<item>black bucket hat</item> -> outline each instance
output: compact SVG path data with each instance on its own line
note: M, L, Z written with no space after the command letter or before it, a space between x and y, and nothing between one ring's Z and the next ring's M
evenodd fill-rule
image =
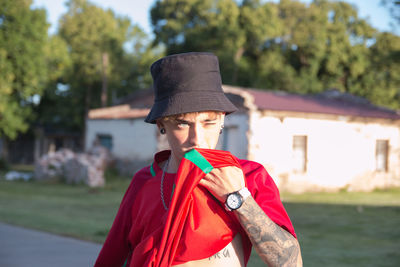
M155 94L154 104L145 121L154 124L156 120L162 117L192 112L211 111L220 111L228 114L238 110L228 99L223 92L218 60L214 54L202 52L192 52L190 53L176 54L165 57L153 63L150 69L153 79L153 86Z

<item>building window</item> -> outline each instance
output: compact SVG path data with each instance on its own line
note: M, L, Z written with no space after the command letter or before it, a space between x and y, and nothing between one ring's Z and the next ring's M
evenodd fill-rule
M295 135L297 136L293 136L293 171L298 172L306 172L307 168L307 136L301 135Z
M377 140L376 143L376 171L383 172L387 172L388 170L388 152L389 144L388 140Z
M107 134L98 134L97 137L99 141L100 145L101 145L106 148L110 151L112 151L113 144L112 141L112 136Z

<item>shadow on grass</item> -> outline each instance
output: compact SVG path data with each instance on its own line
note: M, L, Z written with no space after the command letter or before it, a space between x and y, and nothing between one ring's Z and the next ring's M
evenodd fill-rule
M286 209L294 225L301 246L304 265L308 267L319 266L329 267L346 266L374 266L387 267L391 266L395 267L400 266L400 206L373 206L351 205L323 204L299 203L284 203ZM265 266L253 250L253 253L248 267Z

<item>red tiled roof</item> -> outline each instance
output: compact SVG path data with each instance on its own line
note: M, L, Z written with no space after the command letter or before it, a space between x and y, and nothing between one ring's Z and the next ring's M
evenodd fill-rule
M309 113L327 114L347 116L382 118L396 120L400 120L400 115L396 111L380 107L373 105L364 99L333 90L317 95L304 95L288 93L281 91L272 91L251 89L229 86L224 85L224 88L230 89L231 88L250 94L254 99L254 103L257 108L261 110L286 111ZM122 100L119 105L110 107L90 110L89 115L89 119L119 119L142 118L146 117L151 107L154 97L152 90L141 90ZM234 97L235 93L229 92L230 98L236 105L241 106L244 104Z
M245 91L252 95L254 98L255 105L262 110L291 111L295 112L314 113L327 114L364 117L381 118L400 120L400 115L396 111L380 107L373 105L367 101L350 95L342 94L336 97L330 97L323 94L311 96L307 95L291 94L283 92L258 90L250 89L245 89Z
M146 108L143 109L133 108L129 105L125 104L126 105L121 105L103 108L93 109L89 111L88 118L91 119L128 119L135 118L146 117L150 109L146 109Z
M145 90L140 90L136 91L129 95L119 100L115 106L108 107L95 109L90 110L88 115L89 119L127 119L142 118L146 117L149 112L151 107L154 100L154 95L152 89L147 89Z

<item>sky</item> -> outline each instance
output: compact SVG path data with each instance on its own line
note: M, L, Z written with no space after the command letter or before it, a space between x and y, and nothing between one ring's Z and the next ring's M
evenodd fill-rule
M104 8L111 8L119 15L128 16L135 23L139 24L146 33L151 34L150 17L149 12L152 5L154 4L155 0L89 0L93 3ZM346 2L350 3L356 6L359 12L359 16L365 19L374 27L381 31L390 31L394 32L398 35L400 35L400 30L390 26L390 21L391 21L388 10L380 5L380 0L347 0ZM47 19L49 23L51 23L50 33L55 33L57 28L57 24L59 17L67 11L65 4L66 0L33 0L33 8L39 7L47 9ZM302 0L302 2L308 3L312 0Z

